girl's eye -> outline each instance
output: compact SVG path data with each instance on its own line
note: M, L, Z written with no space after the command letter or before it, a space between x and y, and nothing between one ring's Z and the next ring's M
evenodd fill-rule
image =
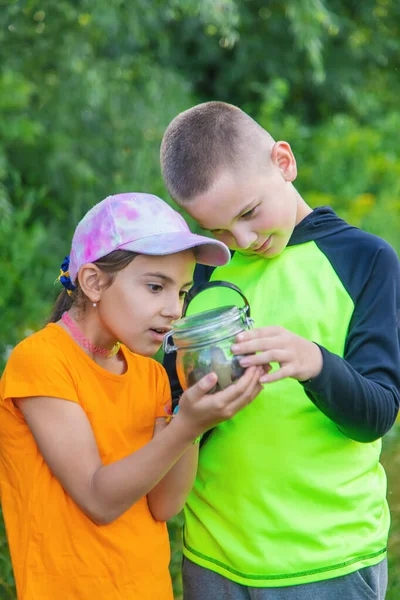
M146 285L148 285L148 287L152 293L157 293L161 292L163 288L162 285L159 284L155 284L151 283Z
M181 290L179 293L179 297L182 299L184 299L188 292L188 290Z
M251 218L250 217L254 214L256 207L255 207L244 213L241 215L241 219Z
M223 241L226 243L229 241L232 236L231 237L231 233L225 230L221 230L219 231L214 231L212 232L215 238L219 240L219 241Z

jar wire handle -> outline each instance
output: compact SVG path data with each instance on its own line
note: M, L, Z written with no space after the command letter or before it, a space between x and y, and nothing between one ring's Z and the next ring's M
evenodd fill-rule
M245 304L244 309L247 314L247 318L250 318L250 306L248 301L246 297L240 289L240 288L229 282L218 280L196 284L189 290L185 297L183 305L182 313L182 317L185 317L188 308L191 301L198 295L202 292L208 289L216 287L224 287L232 289L240 295L244 301Z
M168 331L164 337L162 345L163 351L167 354L177 351L177 347L173 344L172 337L172 331ZM172 342L171 346L170 342Z

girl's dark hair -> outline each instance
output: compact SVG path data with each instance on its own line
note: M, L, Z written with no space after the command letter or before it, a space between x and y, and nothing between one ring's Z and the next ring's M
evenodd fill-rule
M109 287L112 283L115 277L116 273L126 268L137 255L136 253L124 250L116 250L101 258L92 262L102 271L108 274L108 278L105 287ZM48 321L50 323L57 322L61 317L63 313L75 305L84 310L86 304L87 298L80 287L78 280L75 283L76 287L70 296L65 288L64 288L57 298Z

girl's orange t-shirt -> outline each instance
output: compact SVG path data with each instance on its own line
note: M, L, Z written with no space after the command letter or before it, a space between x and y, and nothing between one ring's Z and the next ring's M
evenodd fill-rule
M1 499L19 600L54 600L60 598L74 600L171 600L173 596L168 568L170 555L168 535L165 523L154 521L145 496L114 522L105 526L96 526L79 508L52 474L40 453L22 414L12 402L13 398L44 396L61 398L81 405L91 423L103 463L109 464L136 451L151 440L156 417L165 416L170 402L170 390L167 376L162 366L154 360L134 354L122 346L128 369L123 375L112 374L98 366L59 325L50 323L45 328L22 341L12 352L0 382L0 485Z

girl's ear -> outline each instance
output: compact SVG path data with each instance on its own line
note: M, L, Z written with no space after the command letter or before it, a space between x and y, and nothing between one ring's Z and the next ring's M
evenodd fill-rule
M105 287L106 277L105 273L98 268L94 263L85 263L80 269L78 275L78 279L80 287L83 292L91 302L99 302L103 288Z
M283 176L286 181L291 182L295 180L297 176L297 168L296 161L290 146L287 142L283 141L277 141L274 145L271 152L271 159L273 163L281 172Z

